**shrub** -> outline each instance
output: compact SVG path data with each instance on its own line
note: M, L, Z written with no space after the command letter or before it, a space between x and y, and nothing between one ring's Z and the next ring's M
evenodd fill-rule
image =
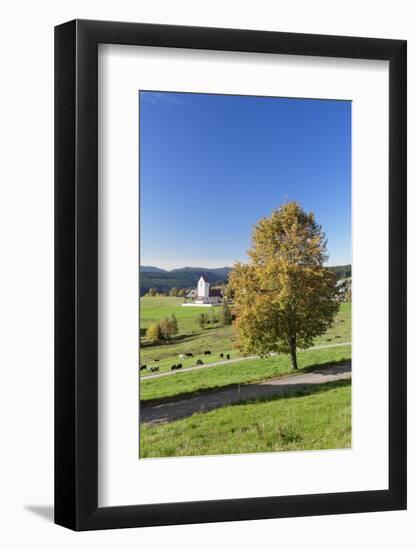
M159 323L152 323L148 328L146 332L146 337L153 341L157 341L161 340L162 336L161 329Z

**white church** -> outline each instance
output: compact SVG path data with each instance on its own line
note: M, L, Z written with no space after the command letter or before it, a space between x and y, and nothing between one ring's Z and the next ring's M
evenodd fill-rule
M181 304L184 306L203 306L210 307L218 305L222 302L222 294L220 289L210 289L210 283L202 275L198 282L195 298L193 302L188 302Z

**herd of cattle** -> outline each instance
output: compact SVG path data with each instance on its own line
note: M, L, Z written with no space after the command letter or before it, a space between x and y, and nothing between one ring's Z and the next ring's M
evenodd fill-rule
M152 373L159 372L159 366L152 366L148 367L145 363L140 366L140 371L147 370ZM171 366L169 370L174 371L182 369L183 367L182 362ZM179 358L185 358L194 357L193 353L188 352L179 355ZM221 352L219 356L221 360L222 359L230 360L230 353L225 354ZM201 359L197 359L195 365L197 366L205 364ZM212 353L209 349L203 352L204 355L211 355ZM154 359L155 363L159 361L159 359Z

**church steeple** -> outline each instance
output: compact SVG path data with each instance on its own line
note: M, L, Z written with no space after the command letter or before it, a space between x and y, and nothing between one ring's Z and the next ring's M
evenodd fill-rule
M197 296L203 298L207 298L209 295L209 283L205 278L204 276L201 276L198 282L197 291Z

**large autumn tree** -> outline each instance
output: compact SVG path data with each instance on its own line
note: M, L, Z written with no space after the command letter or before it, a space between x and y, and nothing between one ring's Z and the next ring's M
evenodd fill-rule
M270 217L261 219L254 227L252 237L252 246L248 252L249 264L237 263L229 275L229 289L234 299L234 307L236 318L235 327L240 345L245 353L255 353L263 356L271 352L290 353L293 368L297 368L297 349L305 349L311 346L315 337L324 333L332 323L339 307L337 300L336 277L323 263L327 260L326 249L326 237L320 225L316 221L313 213L306 213L297 202L289 202L274 210Z

